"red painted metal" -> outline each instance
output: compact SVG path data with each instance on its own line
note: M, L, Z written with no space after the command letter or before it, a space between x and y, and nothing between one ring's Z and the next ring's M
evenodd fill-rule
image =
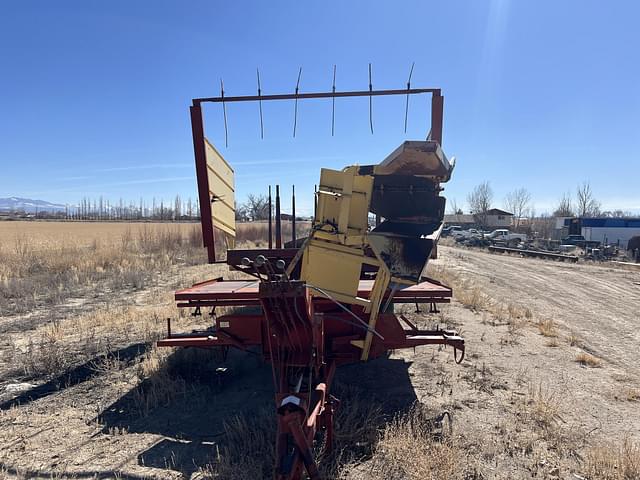
M235 305L249 308L215 318L214 324L207 331L178 334L170 332L168 337L158 342L158 346L211 348L231 346L243 350L261 347L263 356L271 365L276 394L277 425L275 479L300 479L304 471L309 478L319 478L318 467L312 453L313 442L318 432L325 432L325 444L330 449L333 432L333 414L339 402L329 394L336 366L360 361L361 351L353 342L364 339L369 316L361 306L348 305L346 311L327 298L311 296L304 281L287 279L279 275L272 275L266 280L231 280L213 279L176 292L175 297L180 307ZM458 362L457 349L464 353L464 341L456 332L443 330L421 330L405 319L409 329L404 329L395 313L380 313L369 355L371 359L384 355L389 350L427 345L448 345L454 348L454 357ZM433 280L427 279L416 285L398 289L394 293L393 302L445 302L451 298L451 289ZM360 280L358 296L366 299L371 293L374 280Z
M175 300L180 301L227 300L257 300L259 296L259 280L211 280L175 292ZM395 303L432 303L443 303L448 301L452 295L452 290L432 279L427 279L418 284L396 289L393 299ZM358 290L358 296L362 298L368 298L375 280L360 280ZM330 300L320 297L315 299L316 302L325 303Z
M203 243L207 250L208 258L209 263L215 263L216 259L215 248L215 237L211 211L211 200L209 197L209 184L207 171L205 142L202 110L200 104L194 104L190 109L193 142L199 198L200 212L203 239Z
M440 145L442 145L443 124L443 116L444 98L439 92L432 94L431 122L431 134L430 139L437 142Z
M382 301L385 311L379 313L374 332L369 325L370 314L361 306L340 303L330 298L312 296L310 287L300 280L296 269L285 275L283 267L296 259L297 248L282 249L279 187L276 187L275 222L276 249L254 251L228 250L227 262L230 267L254 276L252 280L231 280L213 279L176 292L175 297L178 307L196 309L196 314L201 314L201 307L212 307L212 325L206 330L187 333L175 333L168 321L168 337L158 342L158 346L177 347L224 348L233 347L254 352L259 347L265 360L270 363L274 382L277 423L275 477L280 480L301 478L304 472L311 479L320 479L320 474L313 453L313 444L317 434L324 431L326 448L331 448L333 432L333 416L339 402L329 394L337 365L360 361L365 336L371 331L374 335L367 357L372 359L383 355L390 350L425 345L453 346L455 360L461 362L464 355L464 340L453 330L422 330L387 307L396 303L448 303L452 295L451 289L435 280L422 278L417 285L398 287L386 292ZM364 97L431 93L431 139L440 145L442 141L443 98L439 89L371 90L367 91L302 93L270 95L247 96L237 97L215 97L194 99L190 110L204 243L207 249L209 262L216 262L214 230L211 214L203 121L201 103L234 102L319 98ZM364 267L357 295L362 298L370 298L376 272ZM224 306L245 307L215 318L215 309ZM269 224L271 248L271 217Z
M301 479L304 471L310 479L319 479L318 467L313 455L313 443L318 432L325 432L325 446L330 449L333 432L333 415L338 403L329 393L336 366L360 361L361 349L353 343L362 341L366 333L369 316L361 306L337 304L329 299L312 296L304 281L290 280L283 275L273 273L260 280L210 280L176 292L175 296L179 306L211 306L232 305L248 307L216 318L211 328L205 331L182 334L170 333L168 337L158 342L159 346L210 348L231 346L243 350L261 348L263 357L271 365L274 384L277 421L275 479ZM379 313L369 355L371 359L381 356L390 350L427 345L453 346L455 360L461 362L464 354L464 341L455 331L439 330L421 330L407 320L402 320L409 328L403 328L399 317L392 313ZM450 301L451 289L434 280L426 279L418 284L394 290L393 302L426 302L433 303ZM374 281L365 279L359 282L358 297L367 298L371 293ZM462 352L458 359L457 350Z

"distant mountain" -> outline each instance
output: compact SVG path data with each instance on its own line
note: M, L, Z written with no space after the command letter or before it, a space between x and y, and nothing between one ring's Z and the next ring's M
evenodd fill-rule
M65 205L57 204L41 200L37 200L17 197L10 197L8 198L0 198L0 211L23 211L29 213L42 212L46 211L50 212L63 211L66 209Z

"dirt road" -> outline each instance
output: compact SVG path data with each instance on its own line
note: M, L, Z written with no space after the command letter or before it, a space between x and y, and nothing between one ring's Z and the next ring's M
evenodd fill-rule
M442 263L448 268L474 280L475 284L496 299L516 302L529 307L540 320L551 319L561 327L575 334L580 338L585 350L636 377L640 376L640 272L632 272L605 265L583 264L567 264L559 262L488 253L476 250L442 247Z

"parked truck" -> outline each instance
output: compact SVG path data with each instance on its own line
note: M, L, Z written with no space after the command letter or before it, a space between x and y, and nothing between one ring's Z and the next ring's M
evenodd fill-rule
M488 240L493 244L504 244L508 246L515 246L522 242L526 241L528 238L526 234L518 233L513 233L506 229L496 229L483 237Z

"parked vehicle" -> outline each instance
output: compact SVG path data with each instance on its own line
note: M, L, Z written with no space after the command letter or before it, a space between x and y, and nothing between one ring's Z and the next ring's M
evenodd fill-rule
M451 226L445 227L442 231L441 236L443 237L452 236L454 232L461 231L463 227L454 225L455 226Z
M474 237L482 237L482 233L476 229L472 228L472 229L457 231L452 234L452 235L455 239L457 242L462 241L462 240Z
M509 246L514 246L521 242L526 241L528 238L526 234L518 233L513 233L506 229L497 229L488 234L483 237L488 240L492 243L501 243L505 244Z
M465 246L482 247L488 246L492 243L487 239L485 239L483 235L479 234L480 235L476 235L464 238L465 237L460 237L456 238L456 241Z

